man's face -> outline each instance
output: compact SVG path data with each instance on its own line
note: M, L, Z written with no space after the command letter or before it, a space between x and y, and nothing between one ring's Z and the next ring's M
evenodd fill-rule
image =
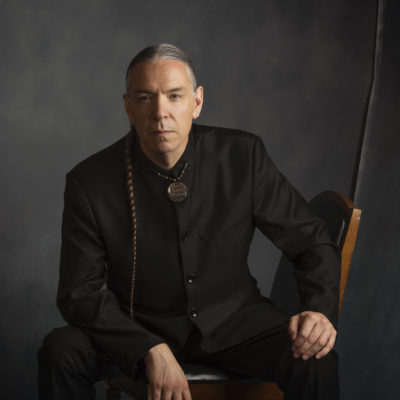
M132 126L134 125L139 136L142 149L145 153L154 155L156 157L163 153L181 154L186 146L193 119L197 118L200 114L203 98L203 88L199 87L194 91L186 65L176 60L164 60L160 59L155 62L143 62L137 65L131 72L128 84L128 93L124 95L125 108Z

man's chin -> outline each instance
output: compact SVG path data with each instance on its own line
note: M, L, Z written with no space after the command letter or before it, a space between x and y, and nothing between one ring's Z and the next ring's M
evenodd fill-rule
M163 141L159 141L155 144L153 148L155 152L163 154L169 153L173 151L173 147L172 144L165 140Z

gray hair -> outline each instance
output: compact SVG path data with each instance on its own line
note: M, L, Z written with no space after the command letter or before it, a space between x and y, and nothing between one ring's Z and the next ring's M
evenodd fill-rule
M154 62L160 59L169 60L174 60L182 62L187 68L191 82L192 82L193 90L194 92L197 87L197 83L194 69L193 64L189 56L177 47L173 45L164 43L147 47L138 53L131 61L127 69L126 76L126 91L128 94L128 84L131 73L133 70L139 63L147 61L150 62Z

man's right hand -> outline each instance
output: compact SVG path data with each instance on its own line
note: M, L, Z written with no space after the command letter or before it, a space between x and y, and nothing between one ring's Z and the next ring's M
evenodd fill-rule
M152 392L152 396L153 400L191 400L191 397L188 383L183 371L176 360L168 345L164 343L151 347L144 358L146 375Z

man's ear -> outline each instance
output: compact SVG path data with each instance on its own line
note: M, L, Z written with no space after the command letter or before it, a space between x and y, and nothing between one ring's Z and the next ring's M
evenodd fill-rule
M129 119L131 125L134 126L134 122L133 115L131 111L131 107L130 100L129 96L125 93L123 95L124 104L124 108L127 115Z
M197 119L199 116L200 115L203 103L204 90L202 86L198 86L196 90L195 91L195 105L193 110L192 117L193 119Z

